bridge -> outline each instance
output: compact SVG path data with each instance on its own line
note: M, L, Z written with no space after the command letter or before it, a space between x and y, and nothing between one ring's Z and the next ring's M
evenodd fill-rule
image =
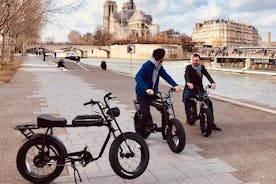
M108 57L109 59L110 55L110 46L100 46L81 44L70 44L66 43L58 44L37 43L35 44L33 44L26 47L27 51L29 49L45 49L50 51L53 52L57 50L76 50L80 51L81 55L81 57L91 57L95 51L100 51L105 52L107 58Z

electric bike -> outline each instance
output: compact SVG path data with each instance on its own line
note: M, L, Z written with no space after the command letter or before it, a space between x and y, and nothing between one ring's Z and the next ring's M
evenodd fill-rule
M142 132L138 132L140 131L139 127L142 122L142 115L140 112L140 105L138 101L136 100L135 99L134 104L136 111L134 118L135 131L139 134L145 139L152 133L162 132L163 139L167 140L169 147L173 152L178 153L182 151L184 149L186 142L185 132L181 122L177 119L176 120L173 104L172 92L176 91L174 90L176 89L172 88L168 91L168 93L163 96L161 92L157 92L157 99L154 100L150 102L150 106L154 107L160 112L161 116L161 127L160 127L155 123L153 123L152 117L149 118L144 131Z
M142 174L148 166L149 158L149 150L147 144L142 137L132 132L127 132L123 133L116 119L120 114L120 109L117 107L110 107L108 101L113 98L110 92L104 96L104 103L97 101L91 100L83 105L97 105L101 111L100 114L86 115L77 116L73 119L72 124L67 124L67 120L63 118L58 118L44 114L38 116L37 120L37 124L29 125L18 125L15 129L20 131L25 136L27 140L21 147L18 152L16 162L19 173L27 180L36 183L47 183L53 180L59 176L63 170L65 165L68 164L74 169L74 174L75 182L77 183L76 175L82 181L79 173L76 167L76 162L78 162L84 167L91 162L98 160L102 155L112 134L114 138L109 151L109 160L112 168L117 175L126 179L132 179L136 178ZM87 149L87 145L82 151L68 153L64 145L53 133L53 128L67 128L90 127L92 126L100 127L104 126L109 129L109 131L98 156L94 157ZM35 133L34 130L46 128L46 133Z
M198 119L200 123L200 129L203 136L208 137L212 132L214 119L213 114L209 108L210 99L209 98L208 93L208 89L211 88L211 85L207 85L203 91L202 92L199 88L195 88L197 89L197 93L194 97L190 99L190 107L189 111L190 117L190 121L187 123L193 126ZM199 110L198 108L199 105Z

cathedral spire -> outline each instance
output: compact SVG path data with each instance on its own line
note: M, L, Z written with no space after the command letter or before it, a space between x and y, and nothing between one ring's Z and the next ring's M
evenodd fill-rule
M130 0L131 8L132 9L134 9L134 4L133 0Z

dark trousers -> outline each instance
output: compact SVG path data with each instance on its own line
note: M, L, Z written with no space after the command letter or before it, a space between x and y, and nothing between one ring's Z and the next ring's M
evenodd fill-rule
M195 95L196 93L191 90L187 88L185 88L183 96L183 99L185 110L187 120L189 121L190 119L189 109L191 108L190 99L194 97L195 97ZM209 106L208 107L211 111L213 115L214 118L213 106L212 101L210 99L205 103Z
M147 96L137 96L137 101L139 102L140 106L139 112L141 115L141 123L139 127L139 132L144 132L146 126L151 126L152 124L152 117L150 111L150 102L158 98L158 97L151 95Z

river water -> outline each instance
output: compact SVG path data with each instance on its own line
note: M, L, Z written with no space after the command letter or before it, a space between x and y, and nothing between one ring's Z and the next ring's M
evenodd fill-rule
M276 108L276 76L261 75L253 74L243 74L230 72L218 71L214 71L208 70L214 80L217 84L217 88L214 90L210 90L211 95L212 94L247 102L250 103L258 104L274 108ZM145 61L130 60L108 59L107 62L107 69L109 69L134 76L138 70ZM179 85L184 86L184 74L186 65L189 64L189 61L166 61L162 63L166 70ZM91 65L100 67L101 59L95 59L90 58L88 59L81 59L81 62ZM208 82L204 77L204 83L207 84Z

